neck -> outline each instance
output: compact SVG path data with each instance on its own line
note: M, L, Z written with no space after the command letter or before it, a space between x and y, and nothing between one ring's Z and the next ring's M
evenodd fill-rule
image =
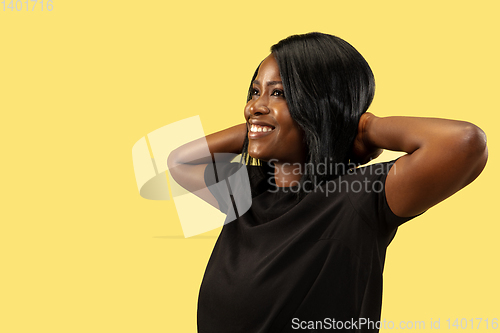
M275 176L275 182L278 187L289 187L298 185L299 182L302 176L304 165L300 163L282 163L274 165L275 169L274 178Z

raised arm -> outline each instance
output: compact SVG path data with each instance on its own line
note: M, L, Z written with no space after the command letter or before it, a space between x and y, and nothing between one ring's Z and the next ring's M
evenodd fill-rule
M359 155L369 155L381 148L390 150L407 152L407 154L397 160L395 164L391 169L386 180L386 197L390 208L397 215L403 217L413 216L419 214L455 193L473 181L481 172L485 166L488 154L485 134L479 127L467 122L433 118L399 117L377 117L370 113L366 113L361 117L355 147Z
M167 160L169 171L176 182L189 191L195 194L212 205L218 208L218 204L216 200L206 187L204 177L204 172L207 165L213 161L213 154L220 153L225 153L240 154L242 150L243 145L246 134L246 124L240 124L188 143L172 151ZM207 152L207 144L210 153Z

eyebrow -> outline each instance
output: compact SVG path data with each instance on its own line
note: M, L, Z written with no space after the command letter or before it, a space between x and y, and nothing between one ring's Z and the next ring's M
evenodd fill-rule
M266 84L268 86L272 86L280 84L282 84L282 81L267 81ZM260 81L256 80L255 81L254 79L253 84L260 85L261 85Z

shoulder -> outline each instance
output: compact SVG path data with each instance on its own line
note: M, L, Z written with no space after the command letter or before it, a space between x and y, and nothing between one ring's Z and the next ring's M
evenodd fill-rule
M386 181L388 174L396 172L396 160L378 163L348 171L343 176L339 176L336 180L337 191L344 194L349 200L349 202L360 217L374 228L384 233L391 232L404 223L410 220L414 217L399 217L392 211L388 204L386 194Z

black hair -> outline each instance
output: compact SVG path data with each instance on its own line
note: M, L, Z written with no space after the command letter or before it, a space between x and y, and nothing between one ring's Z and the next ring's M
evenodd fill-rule
M308 152L305 172L301 178L302 185L307 179L309 184L316 184L325 179L330 179L343 174L348 170L349 158L357 132L358 123L361 116L369 107L373 99L375 87L374 76L367 62L355 48L341 38L323 33L314 32L305 34L289 36L271 47L271 51L277 62L283 84L284 92L290 114L303 130ZM257 162L248 155L248 139L246 139L243 151L244 158L252 163ZM319 174L315 167L322 163L328 172ZM252 83L250 85L247 102L251 99ZM257 77L257 67L251 82Z

